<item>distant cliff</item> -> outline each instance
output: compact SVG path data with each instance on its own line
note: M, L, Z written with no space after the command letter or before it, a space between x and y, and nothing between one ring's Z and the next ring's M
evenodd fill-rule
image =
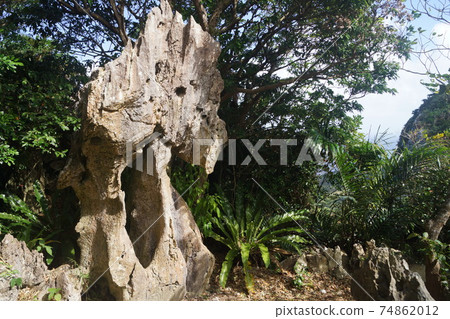
M445 85L441 85L438 93L431 94L427 97L419 108L413 111L413 115L405 125L401 133L398 145L399 148L410 147L415 144L420 143L424 140L424 135L432 136L450 129L450 84Z

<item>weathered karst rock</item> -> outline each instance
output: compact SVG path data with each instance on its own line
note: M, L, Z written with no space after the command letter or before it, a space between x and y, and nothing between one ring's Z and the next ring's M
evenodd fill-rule
M322 249L318 247L312 247L299 256L293 256L281 262L280 265L283 269L299 273L306 270L313 272L324 273L328 273L336 278L341 279L348 277L349 267L349 259L346 253L339 248L337 245L334 249L325 247Z
M81 218L76 228L80 234L81 266L94 280L102 276L107 280L110 291L118 300L166 300L183 298L186 292L195 294L201 292L207 284L214 264L214 257L202 243L201 235L186 204L171 184L167 171L174 155L193 163L193 139L209 139L211 144L200 148L200 163L208 173L212 171L226 137L225 124L217 115L223 83L215 64L221 48L191 17L186 26L179 13L173 13L167 1L161 1L161 7L152 9L143 32L135 44L129 43L120 57L94 72L91 80L81 92L78 106L82 114L82 128L68 164L60 175L59 187L73 187L81 203Z
M393 300L398 301L417 301L434 300L426 288L422 279L418 273L410 272L408 264L402 257L400 251L386 247L376 247L374 242L370 241L367 246L366 253L360 244L355 244L353 249L351 261L353 269L352 276L358 284L353 281L351 288L353 297L357 300L371 300L368 294L376 300L385 301ZM364 290L359 287L362 286Z
M81 300L82 280L77 269L71 269L68 265L64 265L50 271L44 262L44 258L42 254L34 250L30 251L24 242L19 241L11 235L7 234L0 244L0 301L33 300L48 300L49 289L54 288L58 288L63 300L77 301ZM22 284L20 288L16 286L11 287L10 282L14 278L21 278Z

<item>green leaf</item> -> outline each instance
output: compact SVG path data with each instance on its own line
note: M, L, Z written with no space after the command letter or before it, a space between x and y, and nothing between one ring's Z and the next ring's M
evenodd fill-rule
M266 268L268 268L270 264L270 255L268 247L261 243L257 245L258 246L260 250L262 258Z
M20 278L12 278L10 281L10 287L12 288L16 287L21 288L22 286L22 278L18 277Z
M408 240L414 238L419 237L419 234L415 233L410 233L412 234L409 234L407 238Z
M53 254L52 247L50 246L46 246L48 245L44 246L45 249L47 253L51 256L53 256Z
M240 251L233 249L231 249L227 254L223 263L222 264L221 273L220 271L219 281L220 285L224 288L226 287L227 280L233 264L234 260Z
M57 301L61 300L61 294L59 294L61 288L49 288L48 291L48 300L50 301L54 300Z
M250 272L250 265L249 258L251 250L251 245L247 243L245 243L241 245L241 256L243 264L243 268L244 272L245 280L246 287L248 292L251 293L254 291L254 286L253 277Z
M0 219L9 220L16 222L21 225L30 225L31 223L30 221L19 216L11 214L5 213L0 213Z

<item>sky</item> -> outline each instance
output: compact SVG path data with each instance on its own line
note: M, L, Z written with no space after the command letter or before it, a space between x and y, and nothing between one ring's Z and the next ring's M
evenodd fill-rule
M389 94L370 94L359 100L364 108L361 114L363 117L363 123L360 131L373 139L379 127L381 132L387 130L389 138L390 147L395 147L403 127L412 115L412 111L418 108L431 92L425 86L421 84L421 80L428 83L428 77L400 70L398 75L398 79L389 82L390 86L394 88L399 92L395 95ZM414 21L413 25L427 30L425 34L430 35L436 31L435 42L446 45L450 49L450 25L432 19L426 16L422 16ZM439 69L442 73L446 73L450 67L450 60L440 54L434 54L433 59ZM418 58L412 58L403 65L403 68L418 72L424 72L425 68Z

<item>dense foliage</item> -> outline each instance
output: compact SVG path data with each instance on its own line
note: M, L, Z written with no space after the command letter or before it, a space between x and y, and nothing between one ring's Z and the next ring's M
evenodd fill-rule
M52 40L28 34L17 25L9 22L3 11L0 26L0 204L0 234L10 233L27 243L29 247L44 252L48 264L52 263L58 253L58 262L62 261L62 256L73 258L75 243L74 228L78 211L72 207L68 211L68 197L61 199L63 192L56 191L54 185L58 172L64 164L60 159L65 157L69 148L70 134L79 127L80 120L74 108L74 102L78 90L86 80L85 66L67 52L64 47ZM6 4L2 2L2 9Z
M350 111L358 111L362 108L353 98L370 93L394 92L387 85L387 81L396 77L398 66L392 57L407 58L411 40L407 37L413 30L404 26L412 17L402 3L396 0L302 1L247 0L231 1L170 0L170 4L186 18L192 14L201 26L220 42L222 50L219 62L219 69L225 81L225 89L222 94L221 116L225 120L230 138L248 138L253 142L262 138L296 138L300 143L314 131L336 143L342 143L358 125L358 118L350 115ZM135 1L115 1L95 0L85 1L63 0L15 0L3 5L5 21L27 28L39 36L49 36L82 55L93 57L103 63L117 56L123 46L136 39L143 27L149 10L158 5L158 1L143 0ZM298 192L314 174L314 169L292 166L267 170L255 165L248 167L238 166L231 170L225 161L215 169L214 183L220 182L224 190L234 189L233 181L238 180L245 184L251 183L251 177L270 176L272 183L263 183L274 192L278 189L269 185L283 183L281 176L300 176L285 183L291 188L275 196L281 200L302 205L309 202L316 185L311 184L302 191ZM276 158L280 151L270 148L265 151L267 155ZM245 159L246 150L239 148L240 156ZM340 94L332 87L340 87L345 94ZM393 23L385 24L383 19L390 19ZM398 29L395 25L404 27L406 32Z
M342 148L336 155L335 164L337 169L328 177L329 189L317 204L316 210L313 216L317 223L315 232L319 235L322 241L332 245L338 244L348 249L356 242L363 242L373 239L398 248L405 248L406 238L415 231L424 230L425 222L437 213L446 204L450 178L448 158L450 149L448 142L431 140L425 145L399 151L388 151L381 144L358 139Z
M83 79L84 68L72 57L59 51L51 41L43 39L36 39L23 35L11 35L1 41L0 48L0 56L10 59L11 63L0 69L0 103L2 107L0 114L0 165L13 165L19 156L26 157L26 152L35 151L54 155L58 157L64 156L67 150L63 148L61 141L62 133L78 128L79 120L73 111L74 96L81 84Z
M25 202L15 195L10 195L0 194L0 198L8 207L12 213L0 212L0 233L9 233L13 235L18 239L27 243L30 249L34 249L45 254L47 263L50 265L54 258L53 248L51 244L55 242L52 238L59 232L63 230L59 228L57 229L53 228L57 220L53 219L50 213L47 200L40 184L37 181L34 185L34 190L35 198L38 204L39 208L38 212L33 211Z
M276 249L282 248L297 252L306 244L310 233L327 245L340 245L349 251L353 243L373 239L410 252L419 248L442 263L442 273L448 275L448 227L428 239L429 222L434 220L448 201L449 177L449 96L448 75L433 76L435 80L448 82L428 98L407 123L397 150L388 151L378 142L368 142L356 132L362 121L357 112L363 109L356 99L370 93L395 93L387 81L396 79L400 61L409 57L414 29L407 23L418 14L408 12L402 1L394 0L169 0L170 5L186 19L191 15L223 48L217 65L225 82L219 115L225 120L230 138L236 139L236 165L228 161L229 148L225 149L225 160L217 164L214 173L209 177L199 169L175 159L170 174L174 186L186 200L204 237L215 240L226 253L219 281L225 287L231 268L237 264L242 264L248 292L253 286L250 268L256 265L269 265ZM0 3L0 234L10 232L33 248L45 251L48 263L55 257L75 257L77 200L70 191L55 191L55 180L65 161L55 161L65 156L70 145L69 134L79 128L79 117L73 107L77 91L85 82L86 67L95 62L102 65L118 56L124 46L135 41L144 27L147 14L160 1L144 0L13 0ZM308 162L298 165L296 159L308 138L313 139L326 163ZM253 146L261 139L266 140L259 152L268 165L259 165L255 160L242 164L251 151L239 139L247 139ZM288 149L286 162L281 164L282 148L270 144L270 138L296 141ZM420 132L420 144L413 139L414 132ZM261 188L273 198L266 197Z
M184 195L205 238L211 238L224 245L228 250L222 265L219 282L225 288L229 274L238 258L243 267L247 291L252 292L255 285L250 271L251 267L251 259L257 265L259 259L267 268L271 263L274 251L280 248L299 253L304 246L308 243L305 232L307 218L304 211L278 212L272 205L268 205L264 197L254 198L245 194L243 189L238 190L233 201L228 200L222 189L214 195L209 194L208 183L200 184L189 185L190 179L181 174L196 172L195 168L191 167L184 170L173 172L171 178L175 181L175 185L181 193L183 188L188 190Z

